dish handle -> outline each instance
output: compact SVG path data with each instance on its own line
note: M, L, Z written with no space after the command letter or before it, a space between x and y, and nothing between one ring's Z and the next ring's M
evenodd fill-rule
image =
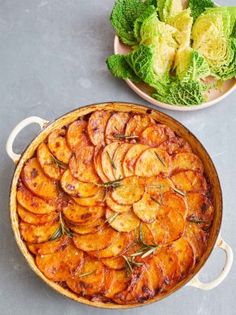
M210 290L218 286L226 277L230 271L232 266L233 260L233 252L230 246L223 240L221 236L220 235L215 246L219 248L224 251L225 255L225 263L221 272L219 276L215 279L207 283L201 282L199 279L199 272L188 284L187 282L187 286L190 286L198 288L204 290Z
M20 132L27 126L34 123L38 124L40 126L41 130L46 127L46 125L50 122L37 116L32 116L23 120L15 126L13 130L11 132L6 143L6 151L8 155L14 163L17 163L19 160L21 156L21 154L18 154L13 151L13 146L15 139Z

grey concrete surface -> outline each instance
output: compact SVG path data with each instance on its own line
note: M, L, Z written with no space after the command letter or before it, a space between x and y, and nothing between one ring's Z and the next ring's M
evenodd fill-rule
M132 92L124 82L114 79L106 69L105 58L112 53L114 34L109 22L109 16L114 0L0 0L0 166L0 315L49 315L110 314L111 311L95 309L73 302L56 293L39 279L31 270L16 245L10 225L8 199L10 183L14 168L5 151L5 144L8 134L17 123L28 116L35 115L51 120L79 106L96 102L115 100L136 102L142 104L147 104ZM224 214L222 228L222 236L236 249L236 181L236 92L221 103L209 109L191 113L166 112L180 121L192 131L206 147L216 165L222 184L224 199ZM207 292L188 287L182 289L163 301L149 306L126 311L112 311L113 314L145 315L149 314L184 315L231 315L236 314L235 302L236 296L236 269L234 264L229 276L218 288ZM201 272L201 279L207 281L217 276L223 266L224 258L221 252L215 251ZM38 132L38 127L32 126L23 131L19 136L15 148L20 153L26 145ZM220 4L235 5L235 0L221 1Z

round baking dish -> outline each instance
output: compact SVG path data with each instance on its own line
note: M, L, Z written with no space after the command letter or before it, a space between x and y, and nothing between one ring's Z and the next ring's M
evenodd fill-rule
M6 150L10 158L17 164L12 180L10 192L10 212L11 222L16 241L22 253L30 266L39 277L58 292L78 302L96 307L112 309L122 309L140 306L155 302L169 295L178 289L185 286L193 286L205 290L210 290L217 286L225 279L231 268L233 260L233 254L229 245L221 238L220 233L223 206L222 203L222 194L219 179L213 163L207 152L195 136L187 129L177 121L165 114L147 107L135 104L116 102L94 104L82 107L66 114L50 123L46 120L35 116L27 118L20 122L12 131L8 139L6 146ZM28 250L20 235L18 218L16 206L16 196L17 184L23 165L33 154L38 145L45 140L49 133L54 129L59 128L72 122L82 116L89 114L98 109L103 109L113 111L117 111L141 113L147 113L158 122L168 125L176 134L188 141L192 148L194 153L198 155L204 164L205 174L208 179L212 189L212 201L215 209L215 213L209 237L207 248L196 268L185 278L179 282L176 286L166 293L157 296L143 303L139 303L130 305L120 305L113 303L106 303L95 301L91 301L78 296L67 289L52 281L46 278L37 267L33 257ZM225 254L225 263L221 273L216 279L208 283L202 283L198 277L199 272L207 260L212 251L216 247L221 248ZM13 150L13 143L18 133L24 128L33 123L39 124L41 131L37 137L31 142L22 154L16 154Z

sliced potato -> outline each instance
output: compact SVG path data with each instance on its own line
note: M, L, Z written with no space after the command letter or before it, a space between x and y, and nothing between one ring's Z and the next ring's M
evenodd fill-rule
M17 212L19 216L24 222L29 223L35 225L42 225L46 223L55 222L58 218L58 214L56 211L48 213L49 214L37 214L30 212L26 210L20 205L18 205L17 208Z
M142 238L141 239L144 244L150 245L154 245L155 243L155 241L150 229L149 228L147 224L143 223L141 223L139 229L139 233L138 238Z
M107 123L105 131L105 140L107 144L111 143L118 140L116 137L116 135L124 135L125 131L125 128L130 116L129 117L129 113L122 112L118 112L113 114L112 114Z
M109 288L105 294L105 296L112 299L116 294L126 289L129 279L125 270L112 270L108 272L111 272L112 277L112 281L109 287Z
M113 172L116 168L116 166L114 163L113 157L116 150L119 145L119 143L118 142L114 142L104 147L104 148L101 155L101 159L102 169L104 173L109 180L109 181L113 181L116 179Z
M58 196L58 191L56 183L45 175L42 170L37 159L35 158L30 158L25 164L22 171L21 176L24 183L27 187L29 189L36 195L43 198L48 199L56 199Z
M114 257L102 258L101 260L103 264L111 269L120 270L125 268L125 261L123 257L121 256L118 256Z
M115 179L119 179L124 177L123 165L123 161L126 154L129 149L132 145L133 144L127 143L122 143L124 144L120 144L115 151L114 155L113 156L113 160L115 167L114 169L113 167L113 172Z
M169 168L170 166L170 158L168 154L164 151L160 150L157 148L149 148L144 151L139 157L135 165L135 175L140 176L145 176L149 177L154 176L161 174L168 174L170 170Z
M186 216L187 212L187 204L184 197L174 192L169 191L169 192L164 193L161 198L161 204L160 208L158 212L158 217L162 217L167 216L170 212L170 216L172 212L178 212L184 217Z
M131 210L132 208L132 206L130 205L121 205L116 202L112 199L111 192L110 192L106 194L106 203L109 208L114 211L117 212L121 213L122 212L127 212Z
M165 141L158 146L158 148L163 150L167 152L170 155L187 152L191 153L192 151L191 147L190 146L187 141L184 140L184 139L177 136L175 136L175 137Z
M103 203L105 196L105 191L103 187L100 187L97 193L93 196L84 198L82 197L73 197L76 203L82 206L93 207L91 206L103 205Z
M156 124L148 127L142 132L140 139L140 143L153 147L157 147L158 146L165 141L175 137L175 135L173 131L168 127L165 125L160 124Z
M49 279L55 281L66 281L71 275L71 273L78 272L83 268L84 255L82 251L78 250L76 247L70 244L63 248L58 251L54 253L45 255L36 256L36 265L45 276Z
M82 268L72 276L66 279L66 282L69 288L74 292L81 295L82 296L94 295L102 292L104 286L105 276L105 267L100 261L87 256L85 257Z
M81 147L77 149L76 157L74 154L70 160L69 164L70 170L73 176L79 180L85 182L98 182L99 180L98 176L94 167L93 161L94 151L94 147L92 146L81 146Z
M131 205L141 199L142 196L144 192L144 185L142 181L139 177L135 176L125 178L119 182L120 184L121 185L114 189L111 195L112 198L118 203L122 205Z
M68 194L73 196L82 197L89 197L93 196L99 191L99 187L93 183L87 183L80 181L73 177L70 170L66 170L62 176L61 181L60 181L62 189Z
M137 202L133 204L133 210L137 217L144 222L150 223L154 221L156 218L160 207L160 203L154 200L148 193L144 193L141 199Z
M102 167L101 159L101 155L103 150L103 148L95 147L94 158L94 166L96 171L98 175L102 181L103 182L108 182L109 180L109 179L104 173Z
M131 211L122 213L118 213L113 211L108 208L107 207L106 214L106 218L111 227L120 232L129 232L134 230L139 226L140 222L140 221L136 215Z
M33 225L22 221L19 225L22 238L27 242L32 243L40 243L48 241L52 236L58 229L60 225L59 222L45 224L43 225Z
M151 117L147 115L137 114L133 116L132 116L127 123L125 130L125 135L128 136L140 136L143 131L151 124L154 124L155 122Z
M206 192L207 188L207 184L205 179L204 176L197 172L192 171L190 170L191 171L186 171L180 172L171 176L171 178L170 178L174 185L177 189L183 192Z
M147 193L148 193L154 198L158 200L158 197L169 191L170 191L173 186L173 184L169 178L164 178L161 176L152 176L154 177L149 177L145 179L145 189Z
M66 164L68 164L72 153L67 144L65 136L66 132L65 129L61 128L62 129L57 129L52 132L48 137L48 146L52 154L60 161Z
M152 235L154 240L154 244L161 244L165 243L166 227L163 222L162 220L155 220L155 221L149 224L146 224L146 226L150 231Z
M74 153L83 146L85 145L89 145L90 142L87 135L87 122L83 120L77 120L69 125L66 136L67 142L70 148Z
M97 232L92 234L78 235L74 235L73 240L77 248L78 248L85 251L92 251L99 250L103 249L107 247L112 243L116 236L116 231L114 231L111 227L107 226L105 226L105 227Z
M70 202L64 207L63 208L63 214L67 220L68 220L73 223L78 224L94 221L101 217L105 214L105 210L104 207L96 206L92 207L88 207L82 206L74 202Z
M195 261L194 260L194 253L192 248L189 242L183 238L180 238L171 245L171 246L177 255L179 263L181 277L184 277L190 270L193 266Z
M58 180L60 179L61 175L61 170L54 157L49 150L46 144L44 143L42 143L38 146L37 151L37 158L41 167L46 175L53 179Z
M101 146L105 145L105 131L108 119L110 118L111 114L109 111L105 111L103 110L99 111L99 110L92 113L89 119L87 128L88 130L88 134L91 141L95 146Z
M49 214L50 212L54 212L56 209L56 204L51 204L40 198L31 193L21 182L18 186L17 191L17 200L20 205L27 210L33 213L38 214Z
M187 170L197 171L201 173L203 173L204 167L203 169L203 165L199 157L192 153L184 152L186 153L179 153L175 155L172 159L172 171L175 172Z
M134 170L136 162L138 158L148 147L148 146L141 144L133 144L128 150L123 160L123 168L124 174L126 177L134 175Z
M185 226L185 221L183 217L179 212L175 211L170 211L164 218L160 219L160 220L165 228L165 243L169 243L174 241L178 239L183 235Z
M68 223L68 227L74 232L78 234L90 234L98 232L98 231L104 227L105 223L105 219L101 218L98 219L94 221L90 222L89 222L85 224L79 224L81 225L76 224Z
M27 246L31 253L35 254L36 255L43 255L52 254L60 250L64 247L69 243L70 243L70 239L68 236L64 235L54 240L47 241L43 243L33 244L27 244Z

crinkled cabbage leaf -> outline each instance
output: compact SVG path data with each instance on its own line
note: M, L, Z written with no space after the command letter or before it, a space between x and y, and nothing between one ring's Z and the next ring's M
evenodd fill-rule
M164 22L169 18L176 15L183 10L182 0L157 0L157 6L159 14L160 20Z
M211 8L215 6L213 1L211 0L189 0L189 6L191 10L191 11L194 21L208 8Z

